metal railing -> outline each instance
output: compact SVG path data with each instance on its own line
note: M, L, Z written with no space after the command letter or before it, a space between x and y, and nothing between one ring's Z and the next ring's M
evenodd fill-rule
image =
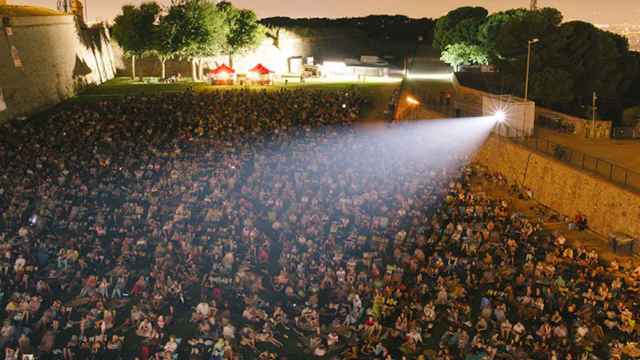
M542 138L531 136L523 136L522 131L504 126L500 131L493 131L496 135L507 138L512 141L535 151L543 153L552 157L557 160L599 176L627 189L640 192L640 173L634 171L607 160L592 156L552 141L546 138Z
M614 127L611 134L613 139L640 139L640 128L634 127Z

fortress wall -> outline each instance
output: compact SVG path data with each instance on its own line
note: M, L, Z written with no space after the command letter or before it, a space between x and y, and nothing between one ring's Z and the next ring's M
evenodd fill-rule
M84 87L95 84L99 84L113 78L115 74L114 57L108 32L105 28L80 30L73 16L44 16L40 17L15 17L10 20L11 36L4 28L0 28L0 83L7 109L0 113L0 121L20 116L27 116L39 110L55 105L61 101L74 95ZM15 66L15 53L17 53L22 66Z
M517 183L531 190L535 199L542 204L564 215L572 217L579 212L587 216L590 228L601 235L607 235L613 232L622 232L640 239L640 194L627 190L593 174L588 173L500 137L492 135L475 155L475 160L493 171L502 173L513 183Z

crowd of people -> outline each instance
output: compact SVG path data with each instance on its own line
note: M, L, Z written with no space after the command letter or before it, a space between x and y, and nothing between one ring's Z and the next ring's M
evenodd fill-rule
M355 90L299 90L237 91L132 97L69 105L42 121L5 123L0 130L0 213L0 294L4 312L0 341L6 359L390 359L619 359L636 357L638 307L636 303L640 273L616 263L604 264L595 252L568 246L562 237L545 232L538 223L513 211L506 199L493 199L472 185L475 178L491 183L497 177L465 164L464 154L455 153L443 133L430 138L411 130L364 131L354 124L366 100Z

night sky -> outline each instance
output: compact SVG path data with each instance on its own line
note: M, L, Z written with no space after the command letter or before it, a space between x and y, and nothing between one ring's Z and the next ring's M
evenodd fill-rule
M483 6L493 11L517 7L529 7L529 0L455 0L441 1L419 0L234 0L235 6L254 9L259 17L281 16L298 17L339 17L360 16L374 14L402 14L414 17L437 17L458 6L472 5ZM565 20L585 20L599 24L610 23L640 23L640 0L538 0L539 6L548 6L555 7L561 10L565 16ZM143 0L85 0L88 4L89 20L95 19L104 20L113 18L118 12L121 5L130 3L139 4ZM28 4L55 7L57 0L8 0L12 4ZM160 0L159 3L168 3L168 0Z

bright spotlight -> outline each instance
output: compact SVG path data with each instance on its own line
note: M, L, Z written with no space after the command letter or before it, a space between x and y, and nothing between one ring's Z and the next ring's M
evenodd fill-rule
M419 101L415 98L411 96L407 96L406 100L408 104L413 105L415 106L420 105L420 101Z
M411 80L440 80L451 81L453 77L453 73L417 73L407 72L407 78Z
M494 115L497 121L498 122L502 123L503 122L506 120L506 113L502 110L498 110Z

